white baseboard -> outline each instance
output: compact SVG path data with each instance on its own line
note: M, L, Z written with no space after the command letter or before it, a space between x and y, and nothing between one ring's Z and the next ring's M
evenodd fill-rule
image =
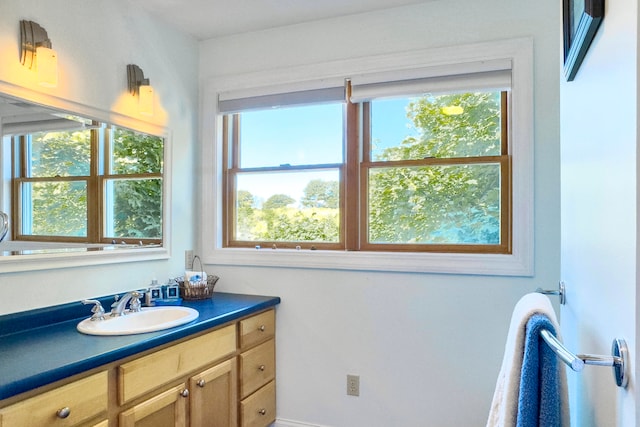
M272 427L330 427L325 425L311 424L292 420L282 419L278 418L271 426Z

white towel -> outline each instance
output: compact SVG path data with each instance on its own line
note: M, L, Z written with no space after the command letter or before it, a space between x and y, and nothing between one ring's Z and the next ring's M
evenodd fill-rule
M546 315L554 326L557 332L557 338L561 340L560 330L554 310L548 296L538 293L529 293L520 299L514 308L508 333L502 365L498 377L488 420L487 427L505 427L516 426L520 378L524 352L526 323L533 314L540 313ZM566 376L566 371L562 365L559 381L562 417L562 426L569 426L568 392Z

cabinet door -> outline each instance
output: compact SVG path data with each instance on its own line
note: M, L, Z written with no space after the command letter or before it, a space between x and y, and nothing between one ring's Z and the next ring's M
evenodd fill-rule
M185 393L185 389L183 385L179 385L171 388L121 413L119 417L119 427L186 427L186 413L188 392Z
M191 391L190 402L190 427L237 427L237 380L236 359L234 358L206 370L201 373L190 378L188 387Z

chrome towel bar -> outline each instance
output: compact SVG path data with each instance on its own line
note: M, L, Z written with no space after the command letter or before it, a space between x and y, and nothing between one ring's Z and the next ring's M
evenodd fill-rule
M558 357L574 371L578 372L582 371L585 365L610 366L613 368L613 373L617 386L626 388L628 381L628 363L626 362L628 358L628 348L625 339L614 339L612 345L612 356L581 354L576 355L569 351L550 331L542 329L540 333L541 336Z

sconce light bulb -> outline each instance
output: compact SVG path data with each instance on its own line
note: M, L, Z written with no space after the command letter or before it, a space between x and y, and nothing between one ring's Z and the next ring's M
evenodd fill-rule
M154 91L152 86L143 84L139 86L139 90L138 94L139 98L139 110L140 114L148 116L152 116L154 107Z
M48 87L56 87L58 83L57 51L43 46L36 47L36 66L38 82L40 85Z

